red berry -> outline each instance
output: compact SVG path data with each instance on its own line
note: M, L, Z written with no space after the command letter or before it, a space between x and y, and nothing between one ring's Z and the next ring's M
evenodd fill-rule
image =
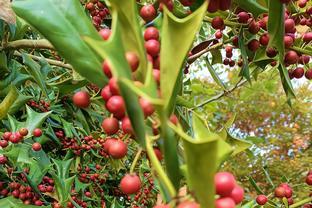
M105 133L105 134L110 135L112 135L118 132L119 128L119 123L117 119L115 118L107 118L105 119L104 119L102 123L102 127Z
M304 75L304 69L302 67L298 67L294 70L293 70L292 74L295 78L299 79L303 77Z
M288 33L293 33L293 32L295 28L295 23L293 19L286 19L285 22L285 32Z
M197 203L195 202L185 201L181 203L176 207L179 208L200 208L200 205Z
M112 97L112 93L111 93L109 85L105 86L101 91L101 97L106 101L108 101L110 97L111 98Z
M2 165L6 163L7 163L7 157L5 156L0 156L0 164L2 164Z
M108 153L109 149L110 146L112 146L110 145L116 141L116 139L114 138L109 138L105 140L103 147L104 151Z
M223 197L224 196L230 196L230 195L236 184L234 176L230 173L226 172L220 172L216 174L214 179L216 191L217 194Z
M113 77L113 78L110 79L108 83L109 89L110 87L110 92L114 95L119 95L120 93L117 81L117 79Z
M32 149L35 151L40 151L41 149L42 148L40 143L37 142L32 144Z
M268 45L269 41L269 34L267 33L263 33L265 34L261 35L259 41L261 45L266 46Z
M151 116L154 112L155 110L152 104L147 100L143 98L140 98L139 101L139 103L144 113L145 118L146 117Z
M134 175L127 174L121 179L120 186L121 191L126 194L133 194L139 192L139 191L141 187L141 182L140 178L136 175L132 174Z
M156 156L160 162L163 158L162 154L160 150L161 149L156 148L154 148L154 152L156 155Z
M257 195L256 201L258 205L265 205L266 204L268 200L266 196L264 195L259 195L258 197Z
M293 193L291 188L285 188L285 197L287 198L291 198L292 197L292 193Z
M153 72L153 76L155 80L157 83L158 84L160 84L160 70L154 69Z
M235 204L238 204L242 202L244 198L244 189L239 186L235 186L231 193L230 197L234 200Z
M275 197L280 198L286 197L285 196L285 188L281 187L277 187L274 192L275 196Z
M284 59L285 63L290 64L294 64L298 62L299 58L298 54L294 51L291 50L289 51L285 54L285 58Z
M17 190L13 190L12 192L12 196L16 198L19 198L20 193L19 190L15 189Z
M217 1L209 1L208 9L206 10L210 13L213 13L217 11L219 8L219 2Z
M107 60L106 60L104 61L103 61L102 65L102 69L105 75L109 78L113 77L112 76L112 74L111 69Z
M138 69L139 63L140 63L139 58L135 52L127 52L126 55L125 55L129 65L132 71L133 72L134 72Z
M4 148L8 146L8 141L4 140L0 140L0 145L3 149Z
M215 34L216 39L221 39L223 35L223 34L219 29Z
M120 115L120 116L125 114L125 106L123 98L120 96L115 95L113 96L107 101L106 106L107 110L115 115Z
M4 140L9 141L9 139L12 134L11 132L4 132L4 134L2 136Z
M140 13L140 15L142 18L143 19L147 22L152 21L154 18L155 20L155 18L157 14L155 9L153 5L145 5L141 8Z
M237 14L238 18L238 22L243 23L247 23L249 18L250 18L249 14L246 12L241 12Z
M39 200L37 200L33 203L37 206L42 206L43 204L43 202Z
M218 30L216 29L220 29L220 30L224 28L224 22L222 18L218 16L216 18L215 16L212 20L211 26L215 29Z
M26 136L28 133L28 129L26 128L21 128L19 131L19 132L22 136Z
M40 137L42 134L42 130L39 128L37 128L33 130L33 136L36 137Z
M300 64L305 64L309 63L310 57L311 56L306 55L302 55L299 60Z
M266 51L266 55L271 58L275 57L277 54L278 53L276 49L269 47L271 48L267 48Z
M299 0L298 2L298 6L301 8L304 8L306 6L307 0Z
M114 159L120 159L124 157L125 155L126 157L127 151L127 144L126 144L121 140L116 140L115 142L111 143L109 147L108 152Z
M248 27L248 31L252 34L257 34L259 32L260 28L259 24L254 20L253 20L249 23Z
M308 175L306 178L306 183L311 186L312 186L312 175Z
M235 208L235 203L232 198L228 197L223 197L225 198L220 198L215 201L215 207L218 208Z
M85 192L85 196L90 198L92 196L91 192Z
M125 134L134 135L134 133L131 123L130 119L128 117L124 117L122 120L122 124L121 127L123 131Z
M290 48L292 46L293 42L293 38L289 36L285 35L287 36L284 36L284 42L285 48Z
M145 30L144 35L144 37L145 41L152 40L150 39L158 40L159 38L159 32L157 28L153 27L149 27Z
M306 79L311 80L312 80L312 69L308 69L305 73L305 75Z
M248 49L254 52L259 48L260 44L258 40L254 39L252 40L248 43Z
M312 41L312 32L306 32L302 37L303 41L308 43L308 42Z
M105 29L101 29L99 32L100 36L104 39L102 40L108 40L111 34L111 30L107 28L103 28Z
M176 115L172 114L169 119L174 125L177 125L179 121Z
M145 41L145 46L147 53L151 55L152 57L156 57L159 54L160 50L160 45L158 41L153 39L150 40L149 39L146 43Z
M80 91L76 93L75 93L73 97L73 102L77 107L82 108L87 108L90 104L90 97L88 93L89 92L84 91Z

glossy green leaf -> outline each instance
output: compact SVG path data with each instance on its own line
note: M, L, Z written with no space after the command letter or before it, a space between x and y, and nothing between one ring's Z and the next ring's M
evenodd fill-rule
M169 108L169 104L172 103L171 99L175 99L175 96L172 96L175 86L185 58L189 49L190 49L196 33L198 30L203 18L207 8L207 2L204 2L201 7L194 12L190 15L182 19L176 17L166 9L164 9L164 13L161 36L162 37L161 44L160 59L162 60L160 64L161 76L161 80L160 87L163 97L165 101L165 109Z
M236 138L233 136L228 132L227 131L228 136L227 137L226 142L231 145L234 151L233 150L232 156L233 156L246 150L253 145L252 144L252 143L248 141Z
M23 53L22 52L23 63L27 66L29 66L26 69L28 72L33 78L40 87L45 95L48 95L48 89L47 91L46 81L41 71L41 68L39 64L30 58L27 54Z
M267 10L266 8L262 6L254 0L234 0L234 2L238 4L239 7L247 11L252 13L255 16L253 17L258 17L259 15L267 12Z
M11 85L10 90L6 97L4 99L0 104L0 119L6 118L7 114L14 103L18 96L18 91L14 85Z
M105 84L107 79L103 74L101 68L101 62L88 46L84 42L80 36L87 35L95 39L100 40L100 37L85 14L79 1L71 0L64 0L56 2L52 0L41 1L31 0L23 1L20 0L14 1L13 6L14 11L47 38L57 50L66 60L69 63L73 66L75 70L90 81L101 87Z

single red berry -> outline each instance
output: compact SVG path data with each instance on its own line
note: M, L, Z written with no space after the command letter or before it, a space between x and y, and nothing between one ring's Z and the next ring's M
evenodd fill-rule
M235 203L233 199L229 197L224 197L217 199L215 202L215 207L218 208L235 208Z
M108 152L114 159L120 159L124 157L125 155L126 157L127 151L127 144L126 144L121 140L116 140L116 141L110 144Z
M243 11L243 12L238 13L237 17L238 15L238 22L243 23L247 23L250 17L248 13Z
M160 162L163 158L162 154L160 150L161 149L156 148L154 148L154 152L156 155L156 156Z
M277 187L274 192L275 196L275 197L280 198L286 197L285 196L285 188L281 187Z
M82 108L87 108L90 104L90 97L88 93L89 92L84 91L80 91L76 93L75 93L73 97L73 102L77 107Z
M42 206L43 204L43 202L39 200L37 200L33 203L37 206Z
M0 156L0 164L2 165L7 163L7 161L8 161L6 156Z
M311 174L307 176L306 179L306 183L311 186L312 186L312 175Z
M117 84L117 79L113 77L113 78L110 79L108 83L109 89L110 87L110 92L114 95L119 95L120 93L118 83Z
M285 22L285 32L288 33L293 33L293 32L295 28L295 23L293 19L286 19Z
M154 20L157 14L155 9L153 5L145 5L141 8L140 12L140 16L143 17L141 18L147 22Z
M285 48L290 48L293 44L293 38L289 36L285 35L287 36L284 36L284 42Z
M285 197L287 198L291 198L293 193L291 188L285 188Z
M259 195L258 197L257 195L256 201L258 205L265 205L266 204L268 200L266 196L264 195Z
M144 35L144 37L145 41L152 40L150 39L158 40L159 38L159 32L157 28L153 27L149 27L145 30Z
M37 142L32 144L32 149L35 151L40 151L41 149L42 148L40 143Z
M301 67L297 67L297 68L293 70L292 74L295 78L299 79L303 77L304 75L304 69Z
M269 47L271 48L267 48L266 51L266 55L271 58L275 57L277 55L278 51L276 49Z
M37 128L33 130L33 136L36 137L40 137L42 134L42 130L39 128Z
M312 80L312 68L310 69L308 69L305 73L305 75L306 79L311 80Z
M111 34L111 30L107 28L103 28L105 29L101 29L99 32L100 36L104 39L102 40L108 40Z
M6 140L0 140L0 145L3 149L4 148L8 146L8 141Z
M105 100L103 101L107 101L110 100L108 99L112 97L112 93L111 93L109 85L106 85L101 91L101 97Z
M139 101L139 103L144 113L145 118L146 117L151 116L154 112L155 110L152 104L147 100L143 98L140 98Z
M21 128L19 131L19 132L22 136L26 136L28 133L28 129L26 128Z
M259 32L260 28L259 24L254 20L253 20L249 23L248 27L248 31L252 34L257 34Z
M241 187L237 185L236 185L232 191L230 197L234 200L235 204L238 204L242 202L244 198L244 189Z
M169 119L174 125L177 125L179 121L176 115L174 114L172 114Z
M116 139L114 138L109 138L105 140L103 147L104 151L108 153L109 149L110 146L112 146L110 145L116 141Z
M120 186L121 191L126 194L133 194L139 192L139 191L141 188L141 181L139 177L137 175L133 174L132 175L128 174L121 179Z
M236 184L234 176L231 173L227 172L218 172L215 176L214 180L216 191L217 194L223 197L224 196L230 196L232 191L234 188Z
M195 202L185 201L181 203L176 207L179 208L200 208L200 205L197 203Z
M140 62L139 58L135 52L126 52L125 56L126 56L127 61L133 73L134 72L138 69L138 67Z
M15 189L17 190L13 190L12 192L12 196L16 198L19 198L20 193L19 190Z
M102 69L105 75L109 78L113 77L112 76L111 67L110 69L109 63L106 59L105 61L103 61L102 65Z
M109 99L106 104L106 106L107 110L115 115L124 115L125 113L125 106L124 101L122 97L117 95L115 95L110 98Z
M209 1L208 9L206 10L210 13L213 13L217 11L219 8L219 2L217 1Z
M302 36L302 40L307 43L311 41L312 41L312 32L307 32Z
M261 35L259 41L261 45L266 46L268 45L269 41L269 34L267 33L265 33Z
M248 49L254 52L259 48L260 44L258 40L254 39L252 39L248 44Z
M130 119L128 117L124 117L122 120L122 124L121 126L122 130L125 134L134 135L134 131L132 127Z
M294 51L291 50L289 51L285 54L284 60L286 64L294 64L298 62L299 58L298 54Z
M9 141L10 137L12 134L11 132L4 132L4 134L2 136L4 140Z
M85 196L90 198L92 196L91 192L87 192L89 191L85 192Z
M153 57L159 56L158 55L160 51L160 45L158 41L153 39L152 39L150 40L149 40L145 42L145 46L147 53Z
M102 127L105 133L105 134L110 135L112 135L118 132L119 128L119 123L117 119L115 118L107 118L105 119L104 119L102 123Z
M218 17L215 17L212 19L211 26L215 29L217 30L218 29L220 30L224 28L224 21L221 17L217 16Z
M223 34L219 29L217 32L216 30L215 37L217 39L221 39L223 35Z

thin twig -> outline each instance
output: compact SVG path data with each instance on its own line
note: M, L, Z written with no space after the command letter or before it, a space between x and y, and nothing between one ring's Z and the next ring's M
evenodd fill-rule
M54 50L54 48L50 42L48 40L44 39L37 40L21 39L23 40L18 40L6 43L0 48L0 52L1 50L14 49L33 48L36 49L47 49Z
M43 57L37 56L31 54L27 54L28 56L34 60L38 61L42 59L45 59L48 63L52 65L61 67L69 69L71 69L72 71L73 67L69 64L67 64L60 61L58 61L51 59ZM14 52L14 56L17 56L22 57L22 54L20 52L16 51Z
M219 49L217 48L223 47L221 46L225 43L221 42L219 43L218 43L214 45L213 45L210 47L208 47L189 57L187 61L189 64L193 63L196 59L200 57L204 54L214 49Z

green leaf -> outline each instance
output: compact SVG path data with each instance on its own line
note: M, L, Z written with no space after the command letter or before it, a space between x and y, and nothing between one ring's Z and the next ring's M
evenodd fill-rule
M48 89L47 91L46 81L42 73L41 72L41 68L39 64L30 58L27 54L23 53L22 52L23 63L27 66L28 66L26 69L28 72L33 78L40 87L46 96L48 95Z
M280 74L282 85L287 97L290 98L295 98L295 93L290 79L289 76L288 72L285 66L281 64L279 64L278 69Z
M217 84L225 90L226 88L225 84L223 82L218 75L213 67L210 63L208 59L208 56L205 60L207 67L207 68L209 71L212 77Z
M222 63L222 57L221 50L217 49L214 49L210 51L210 52L212 56L212 60L211 65L213 65L218 63Z
M73 66L76 71L93 83L94 83L101 87L106 83L106 78L101 69L101 61L84 42L81 37L86 35L98 40L100 40L100 37L86 15L79 1L73 0L64 0L56 2L53 0L38 1L34 0L29 0L23 1L19 0L13 2L13 8L17 15L24 19L41 33L44 37L48 39L57 50L66 60L69 63Z
M250 82L251 82L249 69L248 60L247 52L245 47L243 33L243 29L240 30L239 38L238 42L242 57L243 61L243 65L239 74L241 76L248 80Z
M10 86L10 90L9 92L2 102L0 104L0 119L6 118L7 114L14 103L18 96L18 91L14 85L12 85Z
M254 0L234 0L234 2L238 4L240 8L244 9L245 10L252 13L255 18L259 16L259 15L267 12L267 9L259 4Z
M162 37L161 44L160 59L162 60L160 64L161 78L160 88L165 102L165 110L170 108L169 104L172 103L171 99L175 99L175 96L172 96L177 81L185 58L189 49L190 49L196 33L200 26L205 13L207 9L207 2L204 2L201 7L194 12L190 15L182 19L176 17L165 8L164 9L164 13L161 36Z
M226 142L232 146L233 150L234 150L232 154L233 156L246 150L250 147L253 146L251 145L253 144L248 141L236 138L233 136L228 132L227 133L227 137Z
M51 113L51 111L43 113L39 113L33 110L27 104L26 107L27 118L25 122L20 122L14 119L13 117L9 116L9 120L11 128L12 131L16 131L21 128L24 127L28 129L30 135L32 131L33 132L34 129L40 127L45 120Z
M9 70L7 64L7 57L4 51L0 52L0 76L4 76L8 71L9 73Z
M28 101L32 98L31 96L27 96L23 94L19 93L17 98L14 102L12 106L10 108L8 114L12 115L16 112L21 109L21 107L25 105L27 102Z

